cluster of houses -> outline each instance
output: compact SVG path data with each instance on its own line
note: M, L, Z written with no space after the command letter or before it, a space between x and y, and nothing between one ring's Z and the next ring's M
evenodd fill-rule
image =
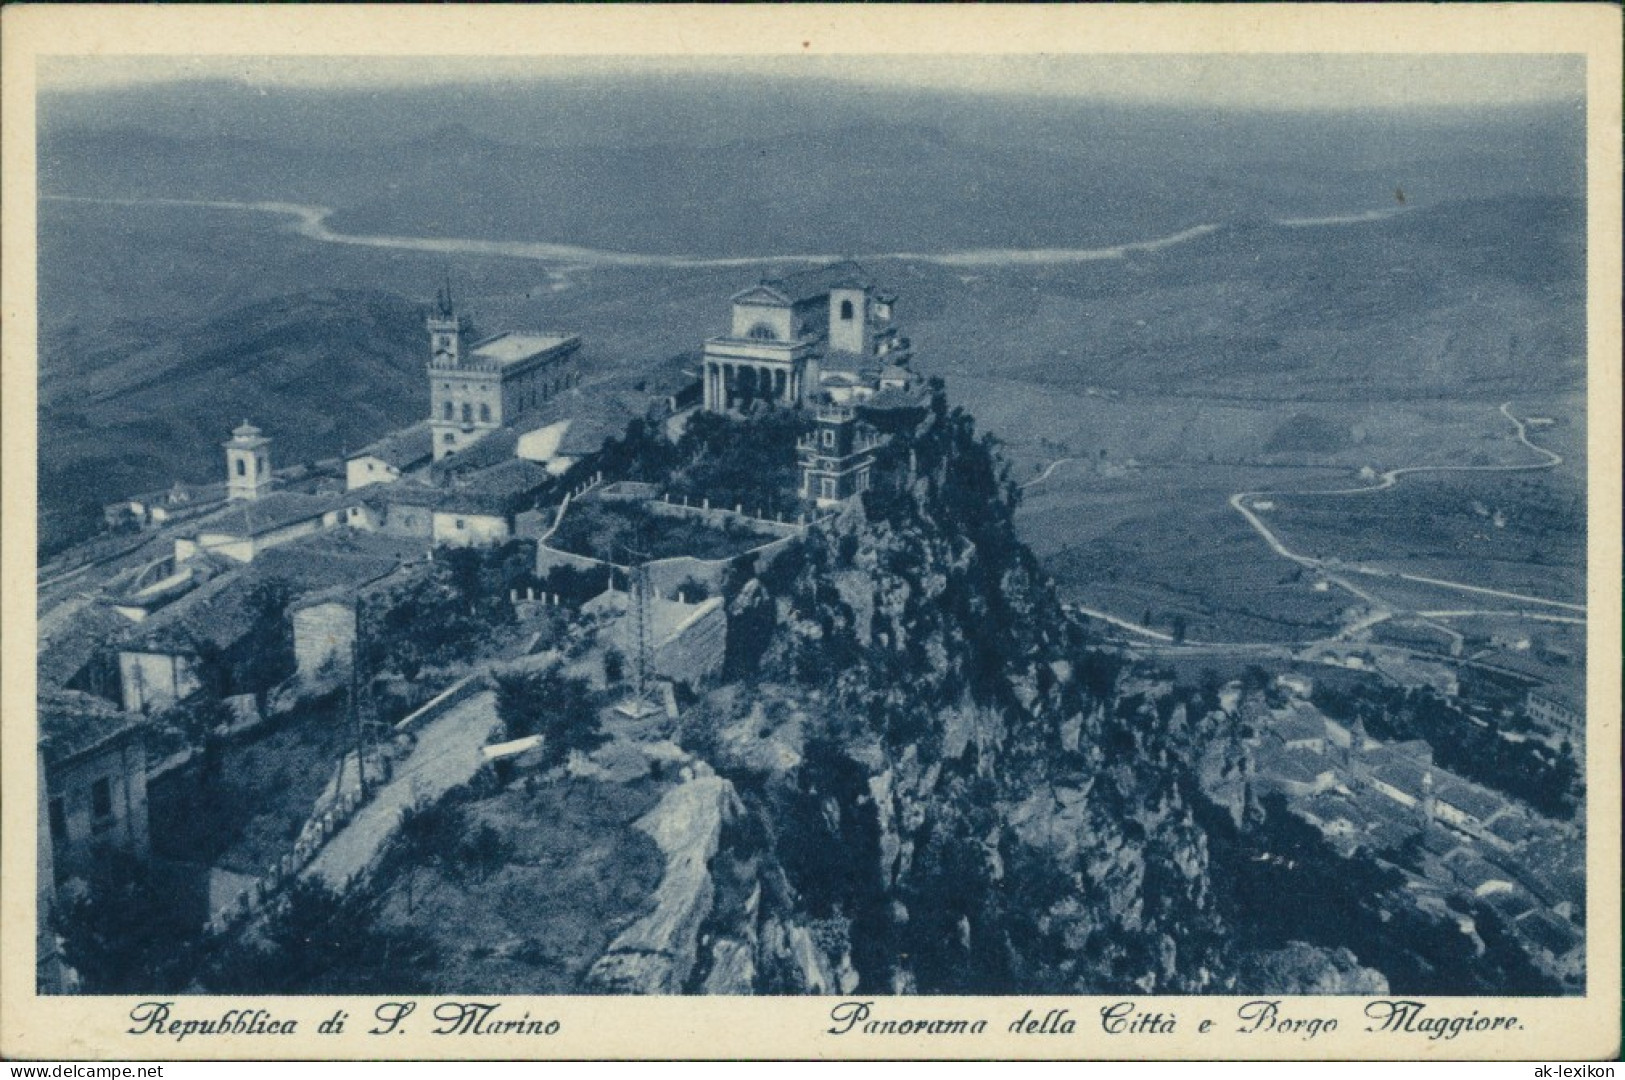
M1437 766L1426 741L1383 742L1369 737L1361 724L1343 725L1313 707L1299 678L1282 687L1291 695L1275 708L1250 700L1241 713L1252 733L1246 741L1244 769L1226 774L1211 760L1203 773L1212 796L1240 818L1250 801L1266 790L1280 793L1297 815L1316 827L1331 845L1346 857L1358 851L1395 853L1413 844L1424 873L1417 880L1417 890L1462 890L1495 908L1529 947L1530 952L1551 975L1570 984L1580 977L1583 958L1584 858L1572 827L1542 818L1520 804Z
M146 851L146 777L160 749L149 746L150 716L205 691L225 696L246 727L258 717L256 699L216 677L255 647L254 622L263 616L262 584L289 590L286 612L299 679L311 680L349 664L362 599L386 593L422 570L438 547L494 545L545 536L557 517L539 506L574 469L639 418L677 434L696 409L725 412L784 406L811 409L815 430L796 447L808 507L831 507L868 489L874 452L895 426L924 416L925 388L910 368L910 345L891 323L895 297L878 289L850 262L766 281L733 296L731 331L706 342L698 371L667 363L630 384L582 384L579 336L512 331L476 341L445 288L429 313L428 417L344 456L341 469L274 468L272 438L245 419L224 443L225 479L123 499L105 508L109 524L146 531L151 538L103 565L100 583L42 611L39 656L42 913L60 880L73 876L101 845ZM683 596L673 587L639 599L615 591L613 587L584 610L624 655L648 651L652 674L697 683L718 673L727 633L721 598ZM63 975L43 935L39 985L60 988Z

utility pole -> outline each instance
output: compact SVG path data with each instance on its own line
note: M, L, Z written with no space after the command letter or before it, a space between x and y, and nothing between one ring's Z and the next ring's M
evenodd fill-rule
M632 620L634 689L632 695L616 707L623 714L635 719L640 719L659 709L648 699L648 693L652 670L650 598L651 589L647 553L626 548L629 567L628 618Z
M363 596L358 592L355 598L355 624L351 647L351 673L348 698L348 710L355 748L359 789L363 800L367 793L367 779L365 761L365 749L361 711L362 649L363 615L365 607Z

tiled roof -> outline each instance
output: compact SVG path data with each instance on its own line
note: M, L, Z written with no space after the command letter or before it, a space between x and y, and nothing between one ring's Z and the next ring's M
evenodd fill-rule
M1511 881L1514 876L1464 848L1460 853L1445 860L1455 876L1466 888L1475 890L1486 883L1493 881Z
M913 392L893 388L889 388L879 392L869 399L858 404L860 409L874 411L917 409L925 406L926 394L924 390Z
M38 699L40 747L48 766L59 764L139 732L146 724L142 717L122 711L104 699L88 694L70 691L42 693Z
M525 509L528 498L551 482L553 478L545 467L537 463L511 457L501 464L465 476L456 487L443 491L434 506L438 511L503 516Z
M1271 729L1284 741L1320 740L1326 737L1325 721L1312 706L1307 706L1300 702L1294 702L1283 715L1271 725Z
M365 457L374 457L399 470L430 458L433 452L432 431L426 420L389 434L348 456L347 461Z
M1461 781L1457 781L1435 787L1436 798L1470 814L1481 821L1487 821L1506 806L1504 800L1485 790Z
M104 605L90 604L78 613L50 639L40 643L37 656L37 677L41 690L60 688L75 677L95 656L99 650L113 645L128 632L132 624L128 619Z
M1392 760L1382 764L1372 770L1372 777L1418 800L1423 797L1423 778L1427 770L1413 763L1401 760Z
M240 640L252 626L257 615L253 601L256 587L273 581L285 585L296 598L312 592L373 581L392 571L399 560L366 551L348 552L314 542L326 538L313 538L267 551L240 572L219 576L143 622L131 637L128 647L184 655L205 643L226 649Z
M243 500L197 523L188 534L195 536L212 533L241 537L253 537L342 508L346 501L344 494L312 495L293 492L275 492L255 500Z
M516 425L494 430L469 446L435 463L433 470L434 475L441 479L490 467L514 457L518 437L531 414L527 413Z
M1552 671L1549 666L1520 652L1500 651L1468 661L1467 667L1488 668L1534 682L1545 682L1551 677Z
M1271 774L1281 779L1301 783L1314 783L1322 773L1332 770L1333 766L1324 757L1306 749L1292 749L1276 755L1267 767Z

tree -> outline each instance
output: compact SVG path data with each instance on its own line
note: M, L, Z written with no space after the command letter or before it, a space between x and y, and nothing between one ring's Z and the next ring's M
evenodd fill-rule
M83 893L59 909L66 957L83 979L85 991L93 993L171 993L185 988L206 913L206 902L193 877L160 867L121 849L106 848L98 851L89 868Z
M433 803L419 802L403 812L400 826L393 840L391 856L403 866L407 909L409 915L415 906L418 871L443 864L454 854L465 831L465 818L460 805L451 798L447 797Z
M433 943L419 931L390 928L383 922L381 897L368 885L337 893L318 883L301 880L290 889L285 900L269 917L263 931L264 945L237 942L220 952L202 980L207 988L218 993L315 994L424 993L434 959Z
M597 698L586 680L565 676L558 665L540 671L498 678L497 709L510 739L535 734L543 736L542 761L547 766L562 765L574 750L585 754L605 742Z

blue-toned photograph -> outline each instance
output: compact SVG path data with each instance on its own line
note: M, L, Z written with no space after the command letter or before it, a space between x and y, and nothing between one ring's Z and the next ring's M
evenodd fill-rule
M1584 57L1532 54L633 57L43 57L38 68L38 989L44 994L237 995L1160 995L1551 996L1586 993L1586 133Z

